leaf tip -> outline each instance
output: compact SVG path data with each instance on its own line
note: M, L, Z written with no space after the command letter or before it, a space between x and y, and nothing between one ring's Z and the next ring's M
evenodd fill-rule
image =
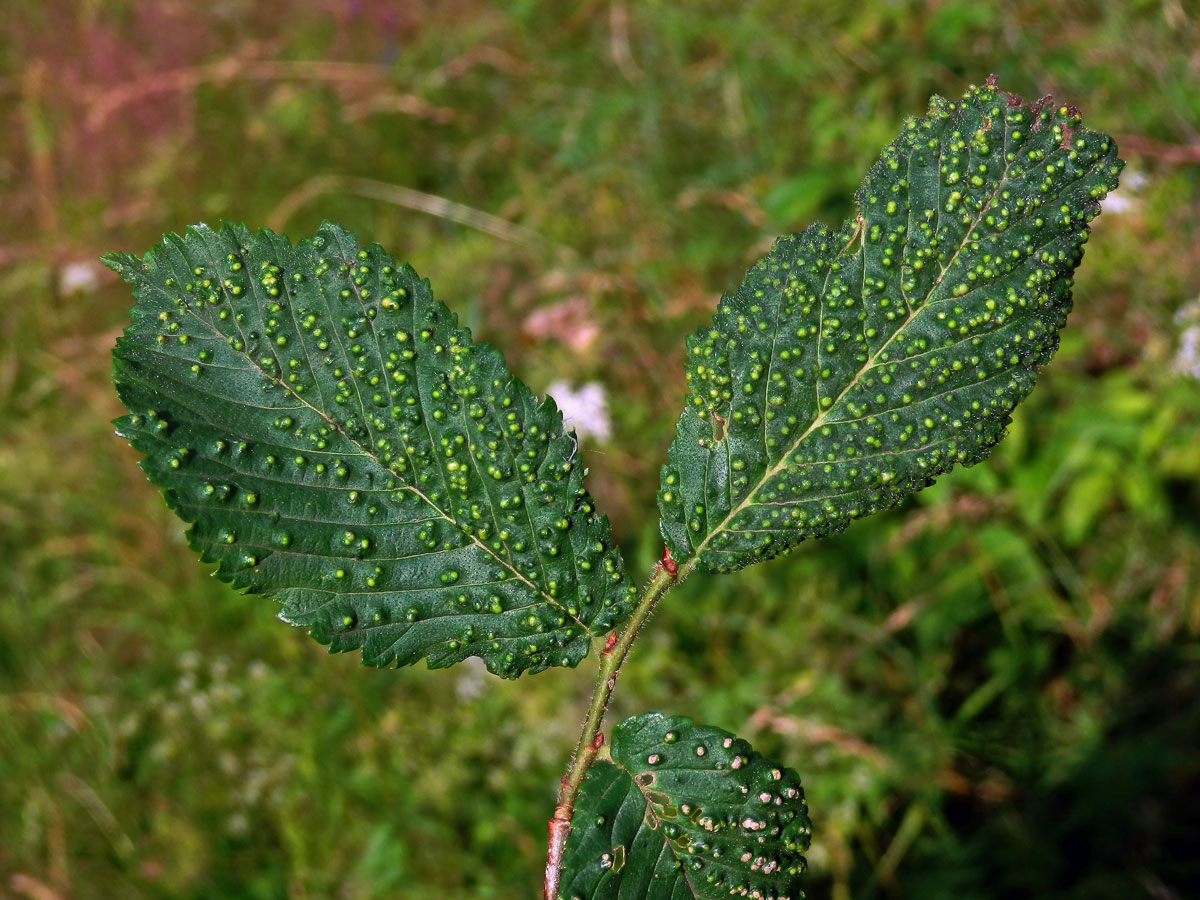
M121 277L126 281L130 281L137 273L145 268L143 261L132 253L113 251L101 255L99 259L103 265Z

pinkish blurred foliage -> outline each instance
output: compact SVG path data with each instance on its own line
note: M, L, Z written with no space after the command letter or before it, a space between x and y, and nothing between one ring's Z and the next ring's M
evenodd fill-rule
M543 340L556 340L576 352L586 351L592 344L600 331L599 325L591 318L590 308L587 298L573 297L562 302L535 310L525 319L523 330L528 336Z

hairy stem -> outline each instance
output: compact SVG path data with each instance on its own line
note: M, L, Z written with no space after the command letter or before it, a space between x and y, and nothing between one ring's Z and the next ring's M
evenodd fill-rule
M605 714L616 685L619 671L638 633L658 602L676 581L686 574L688 566L678 570L664 553L664 562L657 565L652 578L630 618L620 632L611 636L600 656L600 665L589 709L567 772L562 780L553 817L548 822L548 849L545 873L545 900L557 900L563 854L570 831L574 807L584 778L603 742L601 731Z

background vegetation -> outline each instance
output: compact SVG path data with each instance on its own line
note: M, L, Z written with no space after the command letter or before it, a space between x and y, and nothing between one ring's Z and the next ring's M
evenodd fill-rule
M7 0L0 36L0 598L0 896L31 898L533 898L546 816L591 683L591 663L507 684L476 669L367 671L274 621L269 601L241 597L213 579L183 546L182 530L111 430L110 346L127 320L128 294L94 262L104 249L144 250L161 232L221 217L284 228L296 238L331 217L412 262L477 334L497 344L530 385L599 383L608 391L612 437L584 436L591 480L638 574L658 556L653 489L682 399L681 341L779 233L845 217L860 176L907 115L996 71L1006 88L1076 103L1091 126L1116 134L1130 166L1091 238L1063 348L991 462L948 478L899 511L735 577L692 579L665 602L623 677L614 716L662 707L738 732L803 773L817 825L810 898L1183 898L1200 896L1200 336L1200 10L1186 0L788 2L397 2ZM505 220L465 228L438 197Z

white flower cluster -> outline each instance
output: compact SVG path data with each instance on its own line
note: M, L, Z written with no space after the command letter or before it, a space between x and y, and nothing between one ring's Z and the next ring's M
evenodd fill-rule
M579 438L592 437L599 442L606 442L611 438L612 426L607 403L607 396L604 386L597 382L586 383L576 389L564 381L558 381L548 387L546 393L554 398L564 417L564 425L567 430L574 428Z
M1176 323L1182 327L1179 345L1171 364L1171 369L1178 374L1200 380L1200 296L1198 298L1180 307L1175 316Z

